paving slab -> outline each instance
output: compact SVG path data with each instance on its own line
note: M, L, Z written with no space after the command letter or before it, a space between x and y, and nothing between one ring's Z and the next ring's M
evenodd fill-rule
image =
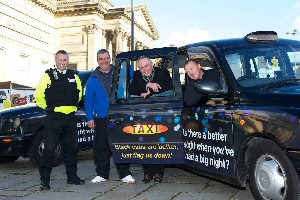
M129 167L133 175L136 180L136 184L127 184L120 181L112 158L111 161L111 167L109 180L98 184L90 183L96 174L92 151L86 151L78 153L78 176L87 182L83 185L73 185L67 184L67 178L65 172L65 168L64 164L54 167L51 174L50 191L40 191L40 178L38 168L32 165L28 158L20 158L16 161L11 163L0 164L0 200L54 200L58 199L65 200L153 200L222 200L254 200L248 185L245 189L233 187L218 181L190 173L174 166L166 166L163 183L154 183L153 181L148 184L143 184L141 181L143 177L143 173L142 166L137 164L133 164Z

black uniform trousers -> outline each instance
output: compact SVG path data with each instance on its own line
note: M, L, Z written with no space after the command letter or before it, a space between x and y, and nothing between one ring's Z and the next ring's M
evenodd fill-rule
M144 175L148 175L152 177L156 174L162 175L160 176L163 177L164 175L164 167L165 169L164 165L158 164L144 164L142 165L143 167Z
M94 145L93 149L94 155L94 163L96 166L96 170L97 176L101 176L102 178L109 179L110 161L110 155L111 155L108 138L108 123L107 118L95 118L94 123L95 121L94 138ZM120 180L128 175L132 175L130 171L129 170L130 165L128 164L116 164L116 167Z
M75 113L66 114L54 112L48 112L46 118L46 128L44 138L44 148L41 159L39 167L39 171L41 178L41 180L46 181L50 181L50 176L53 165L55 151L59 140L61 141L64 157L64 161L66 169L67 179L77 179L77 155L78 147L77 122L76 118Z

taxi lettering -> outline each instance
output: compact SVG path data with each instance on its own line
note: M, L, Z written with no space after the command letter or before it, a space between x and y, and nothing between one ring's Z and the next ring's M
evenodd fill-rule
M127 126L123 128L123 132L131 134L157 134L162 133L167 131L169 129L166 126L157 124L147 124L139 125L141 124L137 124L135 125Z

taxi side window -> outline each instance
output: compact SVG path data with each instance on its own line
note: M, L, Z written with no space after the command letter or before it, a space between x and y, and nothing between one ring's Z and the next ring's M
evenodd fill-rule
M218 83L220 86L219 90L222 90L224 94L225 93L229 92L228 91L228 87L224 78L224 77L218 68L216 63L212 57L210 57L206 59L201 59L199 62L203 69L206 70L213 70L217 72L218 73L215 73L219 75L218 79L219 79Z
M205 52L206 53L193 54L195 55L190 56L190 58L192 58L196 59L199 64L200 64L202 69L204 72L205 74L205 71L215 71L214 75L215 74L218 74L219 77L216 78L217 82L220 86L220 88L219 89L223 91L223 93L229 92L228 91L228 87L225 80L223 75L221 71L220 71L214 58Z

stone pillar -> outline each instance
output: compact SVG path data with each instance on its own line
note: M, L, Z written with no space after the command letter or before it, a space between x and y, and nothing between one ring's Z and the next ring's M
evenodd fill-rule
M96 55L97 51L101 48L102 44L100 44L100 41L98 35L99 26L92 24L93 25L89 25L85 28L87 28L87 33L88 49L87 47L88 63L87 61L88 66L85 68L89 69L92 69L96 67L97 65L97 59Z
M122 48L123 53L124 52L128 51L128 33L124 32L122 35L122 42L123 40Z
M114 30L115 35L116 49L115 51L117 52L118 51L122 51L123 42L122 40L123 30L120 28L118 28Z
M107 39L107 49L109 52L112 58L113 54L111 53L113 53L112 44L114 37L114 36L113 32L108 32Z
M102 49L107 49L107 40L108 34L106 30L102 30Z
M127 46L128 50L132 51L131 46L131 37L128 37L127 44Z

